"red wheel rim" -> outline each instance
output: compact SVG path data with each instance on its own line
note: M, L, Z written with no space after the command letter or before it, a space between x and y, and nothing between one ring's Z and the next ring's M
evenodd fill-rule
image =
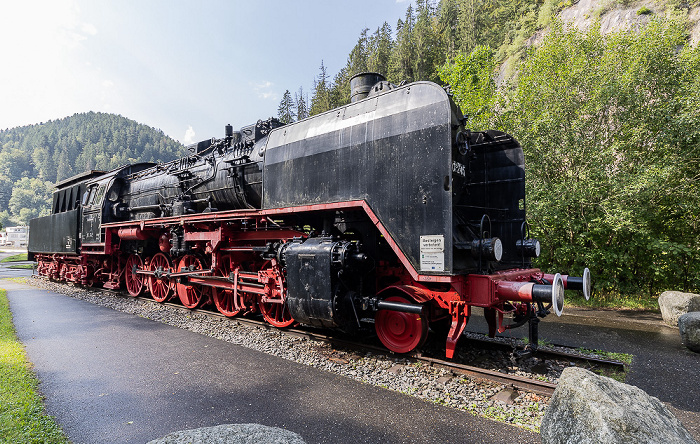
M144 281L143 276L135 272L143 269L143 263L141 258L137 254L132 254L127 260L125 268L125 280L128 293L133 297L137 296L142 292L144 285Z
M238 315L241 311L240 309L236 309L234 298L234 291L221 288L212 287L213 300L219 312L228 317L233 317ZM223 265L215 270L215 275L217 276L228 277L230 272L229 260L224 258ZM239 307L241 303L239 294Z
M397 353L406 353L411 351L424 341L427 336L428 324L426 320L418 314L401 312L390 310L379 310L375 317L375 326L376 332L380 340L388 349ZM385 301L405 303L413 303L402 296L391 296Z
M201 304L203 292L201 287L197 285L189 285L178 282L176 285L176 292L182 304L186 307L192 309L196 308ZM194 256L190 255L186 255L179 261L177 269L178 273L184 269L201 270L202 268L202 264L200 260Z
M89 265L85 268L86 277L85 278L85 285L89 287L93 287L94 286L96 282L95 273L94 267L93 267Z
M163 302L167 300L170 295L172 289L168 278L162 276L158 277L154 276L149 276L147 283L152 298L158 302ZM171 268L170 259L162 253L157 253L150 261L148 269L152 272L158 271L163 272L170 272Z
M286 305L278 303L259 302L259 308L265 320L272 325L279 328L283 328L291 326L295 322L290 313Z

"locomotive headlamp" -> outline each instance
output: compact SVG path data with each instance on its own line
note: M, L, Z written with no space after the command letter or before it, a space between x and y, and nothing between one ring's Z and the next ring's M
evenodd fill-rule
M541 246L539 240L535 239L526 239L524 240L518 240L516 243L516 247L521 254L527 257L539 257L541 250Z
M502 241L496 237L485 239L477 239L473 241L471 250L473 258L477 258L480 256L485 259L495 261L499 261L502 259L503 251Z
M470 142L471 134L469 130L459 131L456 135L456 143L458 150L461 155L465 155L471 151Z

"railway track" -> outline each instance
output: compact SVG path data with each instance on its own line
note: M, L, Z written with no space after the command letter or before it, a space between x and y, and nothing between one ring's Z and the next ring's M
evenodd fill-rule
M218 312L204 309L189 309L179 304L170 302L160 303L146 297L134 298L147 303L164 306L179 310L227 320L251 327L262 328L267 330L280 332L284 334L322 342L329 344L333 347L377 354L392 355L390 351L378 345L363 343L344 338L335 331L333 335L311 328L301 327L277 328L261 320L243 317L229 318ZM456 375L465 375L510 386L517 389L551 397L557 385L550 382L483 368L462 363L443 360L416 350L416 352L400 356L410 361L447 370ZM538 358L544 360L560 360L564 359L585 367L602 366L624 370L624 366L622 362L597 358L575 353L567 353L549 350L541 350L536 353ZM503 351L512 351L512 345L485 339L462 338L472 346ZM97 290L105 291L122 298L129 299L133 298L118 291L108 290Z

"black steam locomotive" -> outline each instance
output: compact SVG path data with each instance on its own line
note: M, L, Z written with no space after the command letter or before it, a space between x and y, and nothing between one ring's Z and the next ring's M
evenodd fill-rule
M235 130L227 125L224 137L193 144L187 157L164 164L134 164L108 172L90 171L57 184L51 215L30 221L29 253L38 263L38 273L49 278L114 289L125 288L131 296L147 293L159 303L177 297L189 309L212 303L225 316L260 315L279 328L297 323L357 332L373 328L387 349L401 353L412 351L426 339L429 328L446 336L446 354L450 358L474 306L483 307L491 334L530 322L531 335L536 335L538 320L552 309L560 316L566 287L590 294L590 277L587 268L582 277L547 274L531 267L531 258L540 255L539 241L530 238L525 209L525 182L523 152L515 138L498 131L475 132L465 128L462 113L442 87L428 81L395 86L376 73L362 74L353 77L351 104L285 126L273 118ZM504 324L503 315L513 316L511 324Z

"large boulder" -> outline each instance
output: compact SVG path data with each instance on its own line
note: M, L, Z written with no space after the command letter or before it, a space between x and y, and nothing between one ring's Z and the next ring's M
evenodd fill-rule
M678 318L678 324L681 340L684 346L693 351L700 353L700 311L686 313Z
M659 296L658 301L662 316L665 323L674 327L678 327L678 318L685 313L691 312L700 311L700 295L691 293L686 293L675 291L665 291Z
M236 444L305 444L305 441L298 434L284 429L256 424L225 424L223 425L187 430L171 433L162 438L151 441L147 444L213 444L217 443Z
M647 443L670 444L675 443L698 444L683 426L658 399L649 395L641 389L601 376L580 368L571 367L564 370L541 424L541 439L543 444L628 443L632 444Z

